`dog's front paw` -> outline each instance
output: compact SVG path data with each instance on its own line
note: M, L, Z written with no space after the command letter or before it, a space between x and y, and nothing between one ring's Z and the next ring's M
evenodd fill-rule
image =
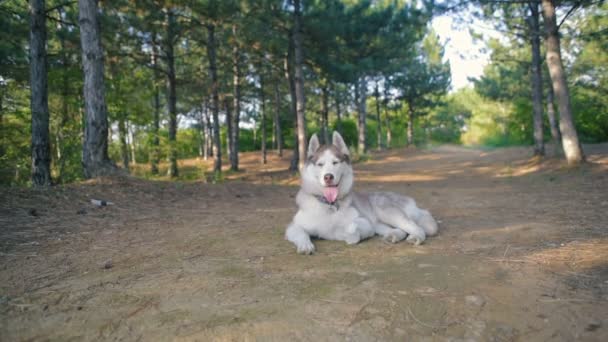
M315 247L313 243L309 241L305 242L304 242L297 244L297 253L300 254L309 255L314 253L315 249Z
M395 229L395 230L390 231L386 236L383 237L384 241L391 243L396 243L406 238L407 234L404 231Z
M350 234L346 237L345 242L350 245L352 245L356 244L361 241L361 238L360 233L356 232Z
M344 239L345 242L350 245L356 244L361 241L361 234L359 230L357 225L354 223L352 223L346 227Z
M407 237L406 241L413 244L417 246L418 245L422 244L424 242L425 238L423 237L411 234Z

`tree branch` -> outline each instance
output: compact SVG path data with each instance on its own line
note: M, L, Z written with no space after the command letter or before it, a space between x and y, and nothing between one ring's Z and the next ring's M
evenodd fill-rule
M53 21L60 23L64 25L76 27L77 25L74 23L63 20L59 18L56 18L52 16L47 14L45 17L50 20Z
M580 4L576 4L574 5L573 5L562 19L558 25L557 26L558 31L560 29L562 25L569 16L579 7L580 7Z
M73 0L71 1L67 1L65 2L52 7L45 10L45 13L48 13L61 8L67 6L77 3L77 1Z

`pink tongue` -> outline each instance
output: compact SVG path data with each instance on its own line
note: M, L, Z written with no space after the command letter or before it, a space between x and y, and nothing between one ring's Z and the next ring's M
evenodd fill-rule
M325 199L330 203L334 203L336 200L338 196L338 188L336 187L324 187L323 191Z

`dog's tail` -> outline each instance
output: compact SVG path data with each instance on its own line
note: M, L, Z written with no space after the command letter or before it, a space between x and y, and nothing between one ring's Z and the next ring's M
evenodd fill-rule
M437 234L438 230L438 225L436 221L428 211L423 209L419 209L418 216L416 220L416 223L423 228L427 236L433 236Z

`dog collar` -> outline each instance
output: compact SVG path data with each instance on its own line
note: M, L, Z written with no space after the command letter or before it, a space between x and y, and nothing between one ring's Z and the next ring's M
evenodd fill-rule
M335 208L335 210L339 210L339 205L337 200L334 202L333 203L328 201L324 196L315 196L319 202L329 205L331 207Z

